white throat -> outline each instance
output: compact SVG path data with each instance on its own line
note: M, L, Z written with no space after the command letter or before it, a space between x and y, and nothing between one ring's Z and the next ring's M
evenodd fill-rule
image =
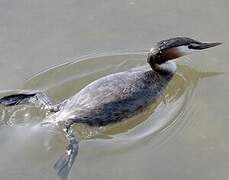
M158 65L157 65L161 70L174 74L175 73L177 68L176 63L171 61L168 61L162 64Z

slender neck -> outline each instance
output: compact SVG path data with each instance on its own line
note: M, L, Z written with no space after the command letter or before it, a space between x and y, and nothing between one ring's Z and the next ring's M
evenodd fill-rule
M167 62L160 64L151 63L149 62L150 65L153 70L159 74L163 76L170 75L174 75L176 71L177 68L175 63L171 61L167 61Z
M174 59L174 48L172 52L171 49L168 53L168 49L164 54L159 51L152 52L150 51L148 55L147 61L150 65L153 70L161 75L165 76L167 75L171 75L175 74L176 70L176 64L170 60Z

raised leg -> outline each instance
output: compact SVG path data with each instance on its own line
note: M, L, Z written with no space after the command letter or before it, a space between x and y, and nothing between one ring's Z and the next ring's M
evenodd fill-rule
M66 180L68 176L72 166L78 153L78 142L75 136L74 135L73 129L70 127L68 127L64 129L64 130L68 144L66 152L58 159L54 166L54 168L57 172L57 173L61 180Z
M62 106L63 103L65 103L65 100L64 102L57 105L53 105L51 101L47 95L43 92L37 91L34 92L32 91L30 92L21 92L3 97L0 100L0 104L1 104L5 106L13 106L23 104L37 104L43 106L48 110L52 112L56 112L60 110Z

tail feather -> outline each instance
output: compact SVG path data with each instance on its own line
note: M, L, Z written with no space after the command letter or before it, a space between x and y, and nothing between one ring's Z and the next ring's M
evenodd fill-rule
M68 141L68 146L66 151L57 161L54 166L54 168L57 172L57 173L61 180L65 180L67 179L72 166L78 153L78 143L75 137L72 129L70 127L69 129L65 129L66 137Z
M10 95L0 98L0 104L1 104L5 106L13 106L23 104L36 104L40 106L43 106L48 110L52 112L56 112L60 110L66 101L61 102L60 104L54 105L52 103L48 96L43 92L37 91L36 92L32 91L31 92L23 93L18 93Z
M28 103L31 98L36 96L36 93L27 94L23 94L23 93L21 94L15 94L6 96L1 98L0 100L0 104L4 105L5 106L12 106L20 104L24 104Z

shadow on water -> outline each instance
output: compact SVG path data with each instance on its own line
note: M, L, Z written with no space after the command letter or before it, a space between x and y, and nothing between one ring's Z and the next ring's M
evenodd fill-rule
M97 139L100 143L93 143L93 145L97 146L97 144L103 144L103 148L111 149L109 147L110 143L117 144L112 149L121 149L132 146L141 143L149 142L149 140L155 140L156 145L160 144L174 133L175 129L172 127L170 132L168 127L172 126L176 128L181 128L185 126L190 118L187 118L189 112L195 112L195 102L192 102L194 92L197 85L200 80L223 74L224 73L218 72L202 72L190 67L186 65L178 65L178 71L176 75L169 85L166 91L162 97L154 104L153 104L140 114L117 125L111 126L105 130L105 134L112 135L114 139L105 141ZM168 132L164 137L160 137L165 131ZM183 125L179 126L180 122Z

